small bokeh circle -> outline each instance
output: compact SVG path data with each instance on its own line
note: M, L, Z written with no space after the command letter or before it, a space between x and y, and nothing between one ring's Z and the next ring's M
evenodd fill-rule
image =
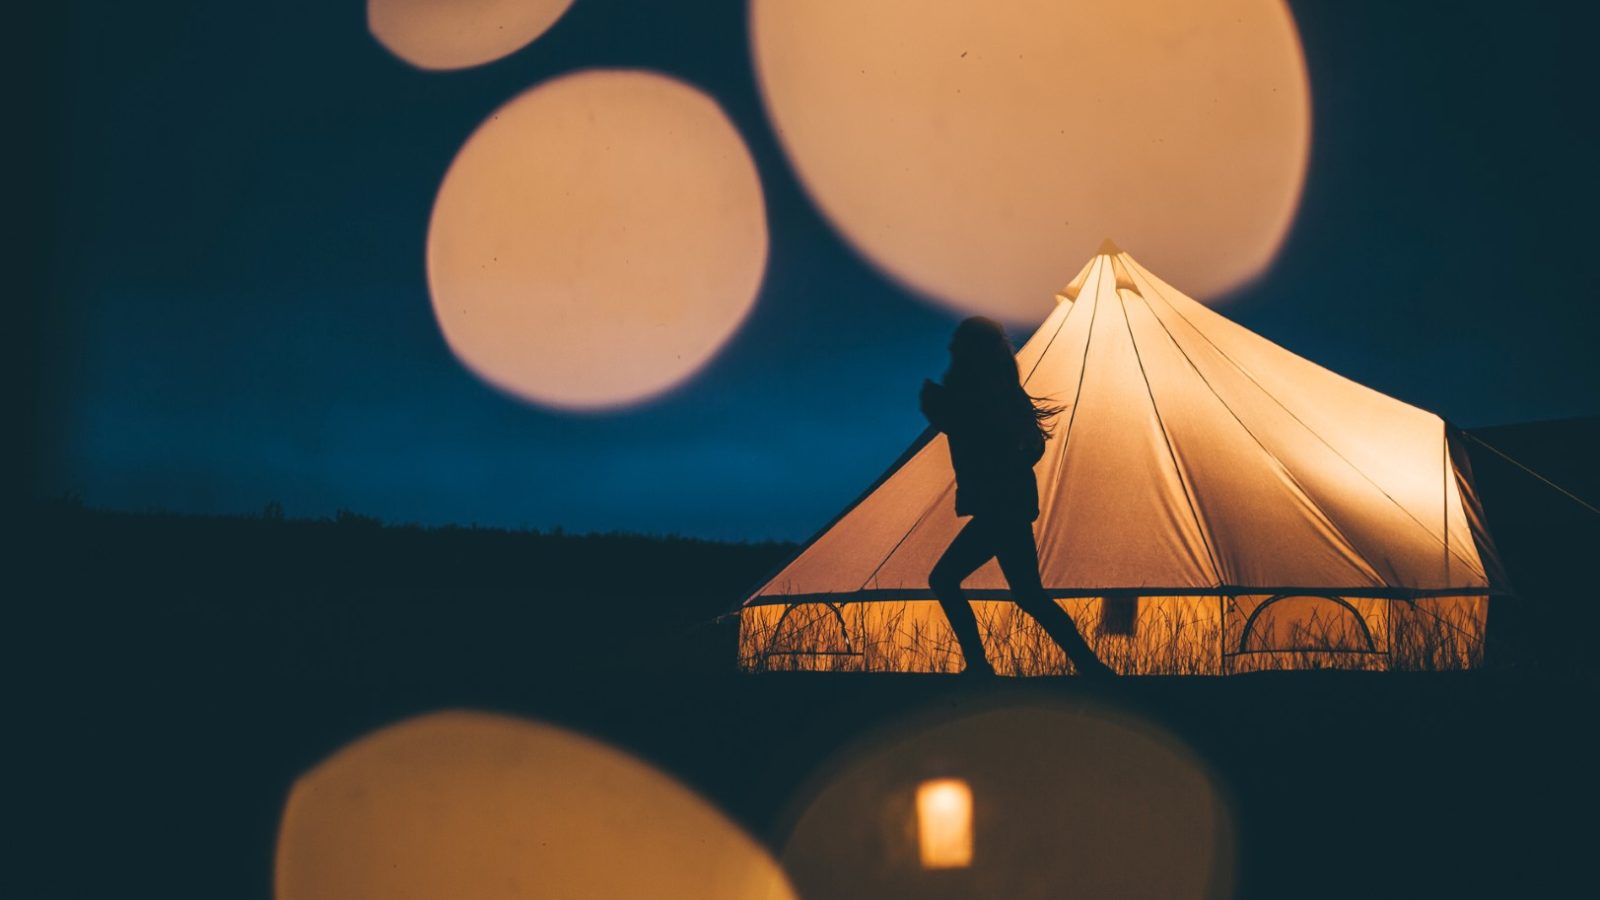
M501 58L519 50L547 31L566 11L574 0L367 0L368 28L375 39L398 58L422 70L452 70L481 65Z

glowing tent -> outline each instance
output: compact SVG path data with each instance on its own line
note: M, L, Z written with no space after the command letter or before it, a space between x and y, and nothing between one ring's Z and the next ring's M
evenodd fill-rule
M1027 391L1068 405L1036 470L1042 511L1035 524L1043 582L1106 662L1122 672L1221 674L1270 668L1466 668L1481 662L1488 598L1507 590L1475 493L1467 458L1453 429L1438 417L1333 374L1230 321L1161 281L1108 241L1059 295L1055 309L1016 356ZM945 439L929 431L870 490L743 602L740 612L740 662L749 670L952 671L962 668L961 653L926 583L929 571L965 521L955 516L953 475ZM1067 660L1030 619L1010 604L1004 580L993 560L964 582L998 672L1041 675L1069 671Z

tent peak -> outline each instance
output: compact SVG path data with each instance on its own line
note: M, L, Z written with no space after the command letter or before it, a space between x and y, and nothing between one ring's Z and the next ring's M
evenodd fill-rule
M1108 237L1106 237L1096 252L1096 255L1115 255L1124 252Z

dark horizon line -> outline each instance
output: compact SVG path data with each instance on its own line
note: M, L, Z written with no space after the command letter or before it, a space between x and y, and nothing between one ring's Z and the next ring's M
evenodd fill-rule
M117 516L229 521L375 528L432 532L464 531L538 537L635 539L693 542L726 545L763 546L800 545L800 540L777 537L748 537L734 538L697 536L675 532L653 532L618 529L603 531L567 531L560 523L547 527L523 525L516 526L453 522L426 524L416 521L388 520L338 506L331 515L309 516L288 516L280 501L270 500L257 511L199 512L168 509L159 507L138 509L123 507L91 505L75 492L67 491L50 495L34 494L28 499L42 507L65 511ZM1465 427L1468 432L1560 426L1589 421L1600 421L1600 413Z
M792 546L798 544L794 540L778 538L711 538L673 532L651 532L617 529L602 531L570 531L558 524L550 527L497 525L455 522L428 524L415 521L391 521L340 507L330 516L288 516L277 501L270 501L257 512L199 512L154 508L135 509L90 505L73 491L49 496L32 496L28 501L45 511L111 517L164 519L297 526L315 526L427 532L465 532L537 538L636 540L706 544L747 547Z

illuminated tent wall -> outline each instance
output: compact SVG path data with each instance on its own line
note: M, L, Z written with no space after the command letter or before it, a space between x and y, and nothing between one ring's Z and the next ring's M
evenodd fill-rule
M1057 298L1056 308L1016 357L1028 392L1069 404L1036 470L1042 508L1036 527L1044 585L1110 665L1125 673L1225 673L1282 668L1467 668L1481 662L1488 598L1507 589L1474 492L1466 455L1444 420L1322 369L1221 316L1160 280L1108 241ZM926 583L929 571L965 521L954 514L952 470L944 437L925 433L876 485L744 602L740 611L740 664L748 670L955 671L964 666L959 649ZM1004 578L993 560L966 581L996 670L1019 675L1069 672L1064 655L1008 599Z

